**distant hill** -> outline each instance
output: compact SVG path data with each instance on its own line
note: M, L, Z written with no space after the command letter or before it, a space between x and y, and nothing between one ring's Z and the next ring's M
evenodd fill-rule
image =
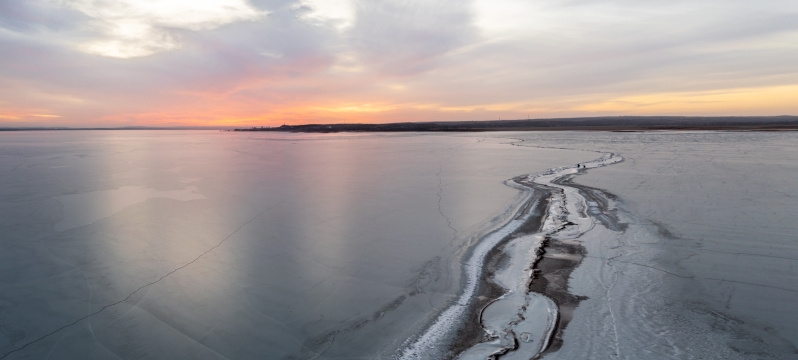
M164 127L142 126L127 126L125 127L0 127L0 131L59 131L82 130L232 130L235 128L228 126L174 126Z
M436 122L417 122L374 124L323 124L285 125L278 127L259 127L235 129L236 131L313 132L317 133L340 132L435 132L494 131L523 131L568 130L629 131L658 130L798 130L798 116L744 117L637 116L594 117L572 118L470 121Z

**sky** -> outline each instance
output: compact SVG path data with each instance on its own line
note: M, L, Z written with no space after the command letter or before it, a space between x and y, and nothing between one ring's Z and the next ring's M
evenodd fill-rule
M0 127L32 126L101 127L132 126L273 126L308 123L436 121L570 117L617 115L798 115L798 0L382 0L0 0Z

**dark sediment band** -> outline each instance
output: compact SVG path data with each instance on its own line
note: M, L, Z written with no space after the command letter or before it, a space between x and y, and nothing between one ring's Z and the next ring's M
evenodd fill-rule
M562 347L564 331L572 319L576 308L586 297L573 294L568 291L571 273L579 266L586 255L586 249L579 241L559 239L547 235L538 253L539 257L531 266L534 274L527 289L528 293L538 293L551 299L557 305L558 317L547 347L540 352L539 357L558 351ZM529 181L524 176L513 180L518 184L531 189L537 195L528 202L523 211L532 211L533 215L517 230L507 237L507 239L493 249L486 260L486 270L483 288L492 289L491 298L487 301L482 301L482 309L507 291L493 282L493 274L507 262L509 257L505 249L509 239L540 233L543 221L548 216L547 212L554 193L564 196L562 188L543 185ZM607 228L614 231L625 231L628 225L619 221L616 209L610 209L610 200L616 200L615 196L603 190L574 183L575 173L552 180L552 184L575 188L586 201L585 215L593 218ZM497 359L516 349L508 349L503 354L496 354L493 358ZM487 340L483 330L481 341ZM469 342L477 340L474 335ZM574 225L566 222L563 226ZM580 169L579 174L586 172ZM455 350L463 351L464 347Z
M529 291L542 294L553 300L558 307L559 316L555 331L553 331L548 348L541 352L540 357L557 351L562 347L564 330L572 319L574 311L581 301L589 299L587 297L575 295L568 292L568 283L571 274L579 265L586 254L586 248L578 241L560 240L547 237L539 260L533 265L536 275L530 283ZM622 232L627 229L628 224L620 222L616 209L610 209L610 200L617 200L616 196L601 189L578 184L573 182L576 173L555 179L551 183L576 188L587 203L586 215L595 219L608 229ZM586 170L580 170L577 174L583 174Z
M462 269L470 275L463 278L465 290L458 300L437 317L422 335L403 351L401 359L413 359L421 357L452 358L464 353L469 358L486 356L497 359L515 351L523 351L535 358L561 349L564 330L572 319L576 307L587 298L568 293L569 278L586 255L586 250L577 239L597 222L611 230L623 232L627 226L619 221L616 212L610 208L613 196L599 189L573 184L573 177L586 169L610 165L624 160L612 154L606 154L600 158L578 166L552 169L540 175L516 177L509 185L529 191L528 197L511 220L499 230L484 237L472 251ZM530 347L531 340L529 332L514 333L517 326L539 313L526 313L531 293L543 295L548 303L548 318L544 327L525 325L521 328L540 332L541 340ZM502 317L483 318L486 309L497 301L504 301L505 295L525 298L527 305L523 305L505 327ZM509 288L505 288L509 269L519 270L523 267L523 275ZM516 253L518 244L525 244L523 253ZM527 250L536 252L532 258L526 258ZM571 199L574 190L580 195Z
M609 229L615 231L626 231L628 224L620 222L619 218L617 214L618 209L610 209L609 204L610 200L617 201L617 197L613 194L601 189L579 184L573 182L575 175L567 175L551 182L555 184L576 188L586 201L594 203L592 206L588 203L587 215L596 219L603 225ZM580 174L584 173L584 170L580 170Z
M568 242L547 238L543 250L543 254L533 267L536 271L536 275L529 284L528 291L538 293L548 297L554 301L558 308L558 318L555 329L549 341L549 346L540 354L545 354L556 351L562 346L564 330L572 319L574 310L582 300L586 300L588 298L568 293L568 282L571 272L580 264L586 253L585 248L577 242ZM560 255L568 255L566 258Z
M539 233L546 217L553 192L563 190L530 182L524 176L513 179L515 183L532 190L533 195L517 214L518 219L529 213L529 218L514 232L508 236L497 246L491 250L486 258L484 276L479 288L478 299L470 310L471 318L463 324L457 332L458 341L452 344L449 353L452 358L463 351L481 342L489 340L481 324L481 312L491 303L503 295L508 291L493 281L494 275L498 269L505 267L510 258L504 247L513 238ZM562 346L562 333L572 318L574 310L585 297L576 296L567 291L570 274L580 263L585 254L585 248L577 242L568 242L547 238L540 252L541 257L532 266L536 274L527 291L538 293L548 297L557 305L559 314L557 324L548 348L543 354L555 351ZM605 200L600 204L607 205Z
M528 215L529 216L519 229L507 236L496 246L486 256L482 282L479 284L476 299L468 310L469 317L464 321L456 332L457 340L453 342L448 350L448 358L453 358L470 347L487 340L487 336L481 324L481 314L488 305L505 294L507 290L493 281L494 273L506 266L510 256L504 251L504 247L511 239L524 235L533 234L539 232L546 215L551 195L551 190L536 184L529 183L521 180L525 177L519 177L511 180L518 184L531 190L531 196L516 215L516 220Z
M586 253L586 249L578 241L563 241L547 236L538 252L539 256L536 262L532 264L533 276L526 291L541 294L551 299L557 306L558 315L556 324L546 349L541 349L540 356L559 350L563 343L563 333L573 316L573 312L582 300L586 300L588 298L568 293L568 283L571 274L581 262ZM560 189L524 181L524 185L536 188L548 188L549 194L555 191L562 193ZM551 181L561 185L558 181Z

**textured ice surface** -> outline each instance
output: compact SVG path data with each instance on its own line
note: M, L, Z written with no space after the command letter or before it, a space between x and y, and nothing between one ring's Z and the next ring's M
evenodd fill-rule
M488 235L478 243L465 264L465 285L464 289L455 302L445 310L425 332L406 349L402 353L401 359L437 358L441 356L440 346L452 340L452 331L466 314L469 305L473 300L477 287L483 276L483 267L487 254L503 239L520 227L526 219L522 218L512 220L500 228Z
M0 133L0 358L9 359L202 358L206 359L325 358L391 358L406 340L414 337L461 292L461 259L477 238L507 221L522 195L502 182L515 176L589 159L593 153L552 149L530 149L508 144L513 140L466 135L342 135L249 134L194 131L69 131Z
M600 158L575 165L550 169L543 173L528 176L526 180L550 189L554 189L549 198L543 200L548 202L548 208L541 224L541 232L512 239L503 249L509 259L509 264L495 274L492 280L507 290L505 294L488 305L481 313L480 323L487 333L489 341L479 343L459 355L459 359L480 359L498 356L508 359L528 359L536 356L547 348L555 330L561 310L556 303L544 295L528 291L533 272L538 270L531 268L542 253L547 239L556 238L560 240L573 241L593 228L595 220L586 213L587 204L585 198L580 195L576 188L554 182L584 169L591 169L618 163L623 160L619 155L605 154ZM554 274L543 273L542 276L550 276Z
M571 292L590 298L580 304L565 334L564 345L559 351L546 355L547 359L602 358L640 359L645 358L716 359L785 359L798 357L798 309L794 305L798 281L798 224L794 220L797 205L792 199L798 191L798 144L796 133L663 132L643 133L569 133L525 134L526 142L541 146L552 146L618 152L627 159L624 163L591 171L575 178L576 182L604 189L617 196L618 215L629 227L624 231L612 231L599 224L581 239L589 251L581 266L572 273Z

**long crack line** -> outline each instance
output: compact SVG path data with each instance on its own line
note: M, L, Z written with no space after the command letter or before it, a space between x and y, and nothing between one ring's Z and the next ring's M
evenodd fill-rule
M450 241L450 245L453 245L454 241L456 241L458 235L458 231L453 227L451 223L451 219L443 212L442 207L442 195L443 191L442 180L442 171L443 163L449 160L450 157L448 157L439 164L439 168L437 172L438 184L438 190L437 192L438 202L437 202L439 214L446 220L448 226L452 231L452 238Z
M612 283L607 290L606 294L607 302L609 313L611 319L614 337L614 343L616 359L621 357L619 338L617 323L614 313L612 309L612 302L611 293L618 281L619 275L617 267L614 273L614 278Z
M216 244L187 263L176 268L153 281L141 286L126 296L124 299L105 305L96 311L80 318L68 324L62 326L5 354L0 357L1 360L36 343L48 338L89 318L102 312L107 309L120 304L128 300L141 290L157 283L169 276L191 265L223 244L244 227L262 215L265 211L259 213L252 218L242 224L227 236Z

